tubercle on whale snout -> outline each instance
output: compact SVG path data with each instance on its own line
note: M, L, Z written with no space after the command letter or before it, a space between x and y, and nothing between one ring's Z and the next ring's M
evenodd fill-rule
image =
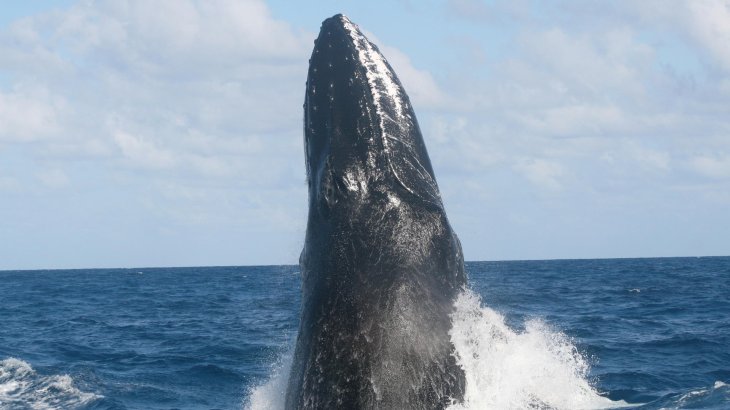
M312 53L304 105L305 154L310 195L310 209L304 248L300 261L303 279L301 319L286 396L286 408L443 408L463 398L465 383L464 371L455 363L449 332L453 301L466 282L460 244L445 215L436 181L416 117L407 95L391 66L378 50L348 18L338 15L324 22Z
M325 192L317 189L317 179L326 174L321 170L323 166L334 167L336 174L343 175L354 169L367 176L367 183L385 180L389 189L403 191L404 196L412 196L432 207L443 208L441 198L430 161L412 105L395 72L376 46L367 39L357 26L344 16L338 15L324 21L311 58L304 106L305 114L304 122L307 171L310 183L310 195Z

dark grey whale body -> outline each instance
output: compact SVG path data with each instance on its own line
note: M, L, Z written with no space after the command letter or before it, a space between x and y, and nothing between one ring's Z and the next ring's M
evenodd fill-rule
M395 73L377 49L348 18L338 15L324 21L310 60L304 111L305 145L309 195L309 211L305 245L300 259L303 293L301 319L286 396L287 409L317 409L340 408L419 409L442 408L463 398L465 381L463 370L456 364L449 333L454 299L466 283L460 242L449 225L420 130L408 98Z

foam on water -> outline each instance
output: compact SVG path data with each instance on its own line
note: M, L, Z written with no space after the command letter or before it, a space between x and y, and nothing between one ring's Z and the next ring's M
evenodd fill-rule
M464 403L451 405L450 410L485 409L600 409L627 406L625 402L615 402L601 396L588 380L589 364L566 335L553 329L539 319L533 319L526 322L524 331L517 331L506 325L504 317L496 311L481 305L480 297L472 291L465 291L457 299L453 316L453 326L450 333L459 365L464 369L466 377L466 390ZM292 352L291 348L274 368L268 381L251 389L244 407L251 410L274 410L283 409Z
M285 408L285 398L289 374L292 362L294 347L293 341L288 350L272 368L270 377L265 383L254 387L249 391L244 403L244 408L251 410L279 410Z
M62 409L71 409L81 407L102 397L93 393L83 392L74 386L74 380L68 375L61 375L41 376L25 361L14 358L8 358L0 361L0 408Z
M722 381L716 381L712 387L701 389L693 390L679 396L675 403L669 402L664 408L671 408L670 406L677 408L715 408L720 409L730 407L730 386Z
M624 406L625 402L615 402L599 395L588 379L589 364L566 335L554 329L539 319L532 319L526 322L524 331L517 331L506 325L504 316L482 304L479 296L471 291L465 291L457 298L452 329L450 333L458 362L466 373L466 389L464 403L451 406L452 410L473 409L597 409Z

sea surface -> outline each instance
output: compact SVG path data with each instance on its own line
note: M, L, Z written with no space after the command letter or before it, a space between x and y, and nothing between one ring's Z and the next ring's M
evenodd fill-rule
M208 409L275 408L280 405L287 363L298 324L301 278L297 266L249 266L231 267L0 271L0 409ZM470 288L458 300L451 337L467 377L467 401L453 408L534 409L610 408L665 409L730 409L730 257L480 262L467 263Z

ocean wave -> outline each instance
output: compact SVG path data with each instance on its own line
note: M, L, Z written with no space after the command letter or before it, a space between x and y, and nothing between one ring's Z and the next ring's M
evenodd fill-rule
M44 410L49 409L76 409L84 406L103 397L94 393L82 392L75 386L72 377L68 375L57 375L43 376L38 374L28 362L12 357L0 361L0 409L25 408Z
M716 381L712 386L690 390L682 393L675 393L669 394L659 399L637 408L643 410L701 409L724 410L730 408L730 385L722 381Z

